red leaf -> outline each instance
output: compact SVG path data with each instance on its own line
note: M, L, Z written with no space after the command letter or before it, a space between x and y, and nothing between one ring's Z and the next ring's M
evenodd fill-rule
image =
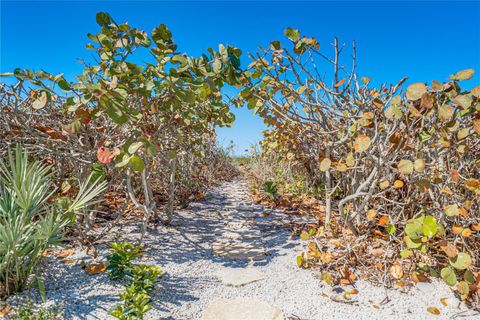
M114 153L113 155L108 148L102 146L102 147L99 148L97 152L97 157L100 162L106 164L110 163L114 157Z

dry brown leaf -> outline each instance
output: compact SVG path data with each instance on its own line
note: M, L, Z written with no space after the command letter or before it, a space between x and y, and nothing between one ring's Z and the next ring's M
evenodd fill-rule
M326 264L330 263L333 259L333 258L332 254L328 253L321 253L320 255L320 259L322 262L322 263Z
M395 278L397 279L401 279L403 277L404 273L403 268L399 265L392 265L389 270L390 274Z
M376 210L372 209L370 209L369 211L368 209L367 215L367 219L370 221L372 221L375 217L377 214Z
M55 254L56 257L59 258L64 258L68 257L72 255L74 251L72 248L66 248Z
M85 267L85 269L87 274L93 275L95 274L102 273L106 271L106 267L105 264L101 263L93 263Z
M77 261L73 259L64 259L62 262L66 264L76 263L75 262Z
M3 317L7 316L12 310L12 307L8 305L5 306L0 309L0 316Z
M428 307L427 310L429 313L436 315L440 315L440 313L441 313L439 309L435 307Z
M449 258L453 258L458 254L457 250L455 246L451 244L440 245L441 248L446 254Z
M447 297L444 297L440 298L440 301L443 306L448 306L447 301L448 298Z

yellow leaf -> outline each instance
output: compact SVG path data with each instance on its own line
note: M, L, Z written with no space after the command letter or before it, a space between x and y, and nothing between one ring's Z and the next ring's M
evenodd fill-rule
M370 209L369 211L368 209L367 215L367 219L370 221L372 221L375 217L377 214L376 210L372 209Z
M420 99L423 95L423 94L427 92L427 88L425 84L423 83L414 83L407 88L406 97L410 100L416 100Z
M404 182L401 180L396 180L394 183L394 187L398 189L403 187L404 186Z
M390 182L387 180L382 181L379 185L380 189L384 190L385 189L389 187L390 186Z
M392 265L389 270L390 274L395 278L397 279L401 279L403 277L404 273L404 272L401 266L399 265Z
M448 298L447 297L444 297L440 298L440 301L443 306L448 306L447 301Z
M354 143L354 147L355 151L359 153L365 151L370 147L371 143L371 141L369 137L364 135L358 135Z
M320 163L320 171L324 172L329 170L329 169L331 165L331 160L328 158L324 158Z

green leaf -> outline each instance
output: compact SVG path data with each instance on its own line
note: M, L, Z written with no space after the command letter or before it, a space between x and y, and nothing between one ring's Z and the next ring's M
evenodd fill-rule
M108 13L102 12L100 12L96 14L96 21L100 26L104 26L110 24L111 20L111 18Z
M153 29L152 33L152 37L156 44L158 45L162 45L166 43L168 43L172 41L172 35L168 28L167 28L165 24L160 24L159 26Z
M469 254L465 253L461 252L463 253L460 253L455 257L451 259L450 260L450 264L455 268L459 270L463 270L468 268L472 264L472 260Z
M297 42L300 38L300 34L299 30L290 28L286 28L284 32L285 36L289 39L294 42Z
M133 155L128 163L128 165L129 167L136 172L141 172L144 170L144 166L145 166L144 162L139 156L135 155L134 156Z
M432 237L436 235L437 231L437 222L434 216L426 216L423 221L422 229L423 233L424 236L428 237Z
M413 249L417 249L421 247L422 246L422 242L418 239L412 239L408 236L406 236L405 239L406 244L408 248Z
M387 232L392 235L395 233L396 229L396 227L392 224L388 224L387 227Z
M67 91L71 90L70 84L65 80L64 79L60 79L57 83L59 87L63 90Z
M447 206L445 210L445 214L450 217L459 215L458 214L458 205L456 204L451 205Z
M107 113L112 120L114 122L117 124L123 124L127 122L128 121L128 117L124 112L123 114L122 110L115 106L108 106L106 110Z
M128 153L133 154L137 152L139 148L141 148L143 146L143 142L139 141L132 143L128 148Z
M455 272L452 268L448 267L446 267L441 270L441 278L450 286L454 286L457 282L457 278Z
M410 257L413 253L411 250L407 249L404 249L400 251L400 254L401 258L406 258Z
M36 278L37 282L37 286L39 290L41 298L43 302L46 302L46 290L45 283L44 279L40 276L37 275Z
M414 165L412 161L403 159L398 163L398 168L399 172L405 175L408 175L412 173L414 168Z

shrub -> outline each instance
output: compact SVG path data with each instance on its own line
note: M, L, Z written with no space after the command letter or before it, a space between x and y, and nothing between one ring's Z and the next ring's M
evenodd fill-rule
M0 160L0 280L4 287L4 294L10 294L11 292L23 290L30 284L31 274L36 272L37 265L46 249L59 244L63 229L73 218L77 212L94 203L93 199L105 189L106 183L86 182L81 185L81 189L76 198L65 203L61 207L52 197L54 191L51 167L38 161L30 161L27 152L17 145L14 156L9 152L7 162Z
M110 245L111 249L110 254L107 258L108 262L107 270L109 270L109 276L113 279L122 279L132 275L132 266L131 261L137 258L141 255L141 246L135 246L128 242L122 243L116 242L118 243L111 243Z
M154 288L159 276L163 273L161 269L155 266L151 266L143 264L131 264L132 260L140 256L141 246L134 246L130 243L114 243L110 245L112 249L108 258L109 264L107 268L110 270L110 276L115 279L125 279L129 281L125 288L125 292L120 294L120 298L123 302L110 310L110 314L118 319L123 320L143 319L145 314L152 308L151 304L152 300L149 294Z

